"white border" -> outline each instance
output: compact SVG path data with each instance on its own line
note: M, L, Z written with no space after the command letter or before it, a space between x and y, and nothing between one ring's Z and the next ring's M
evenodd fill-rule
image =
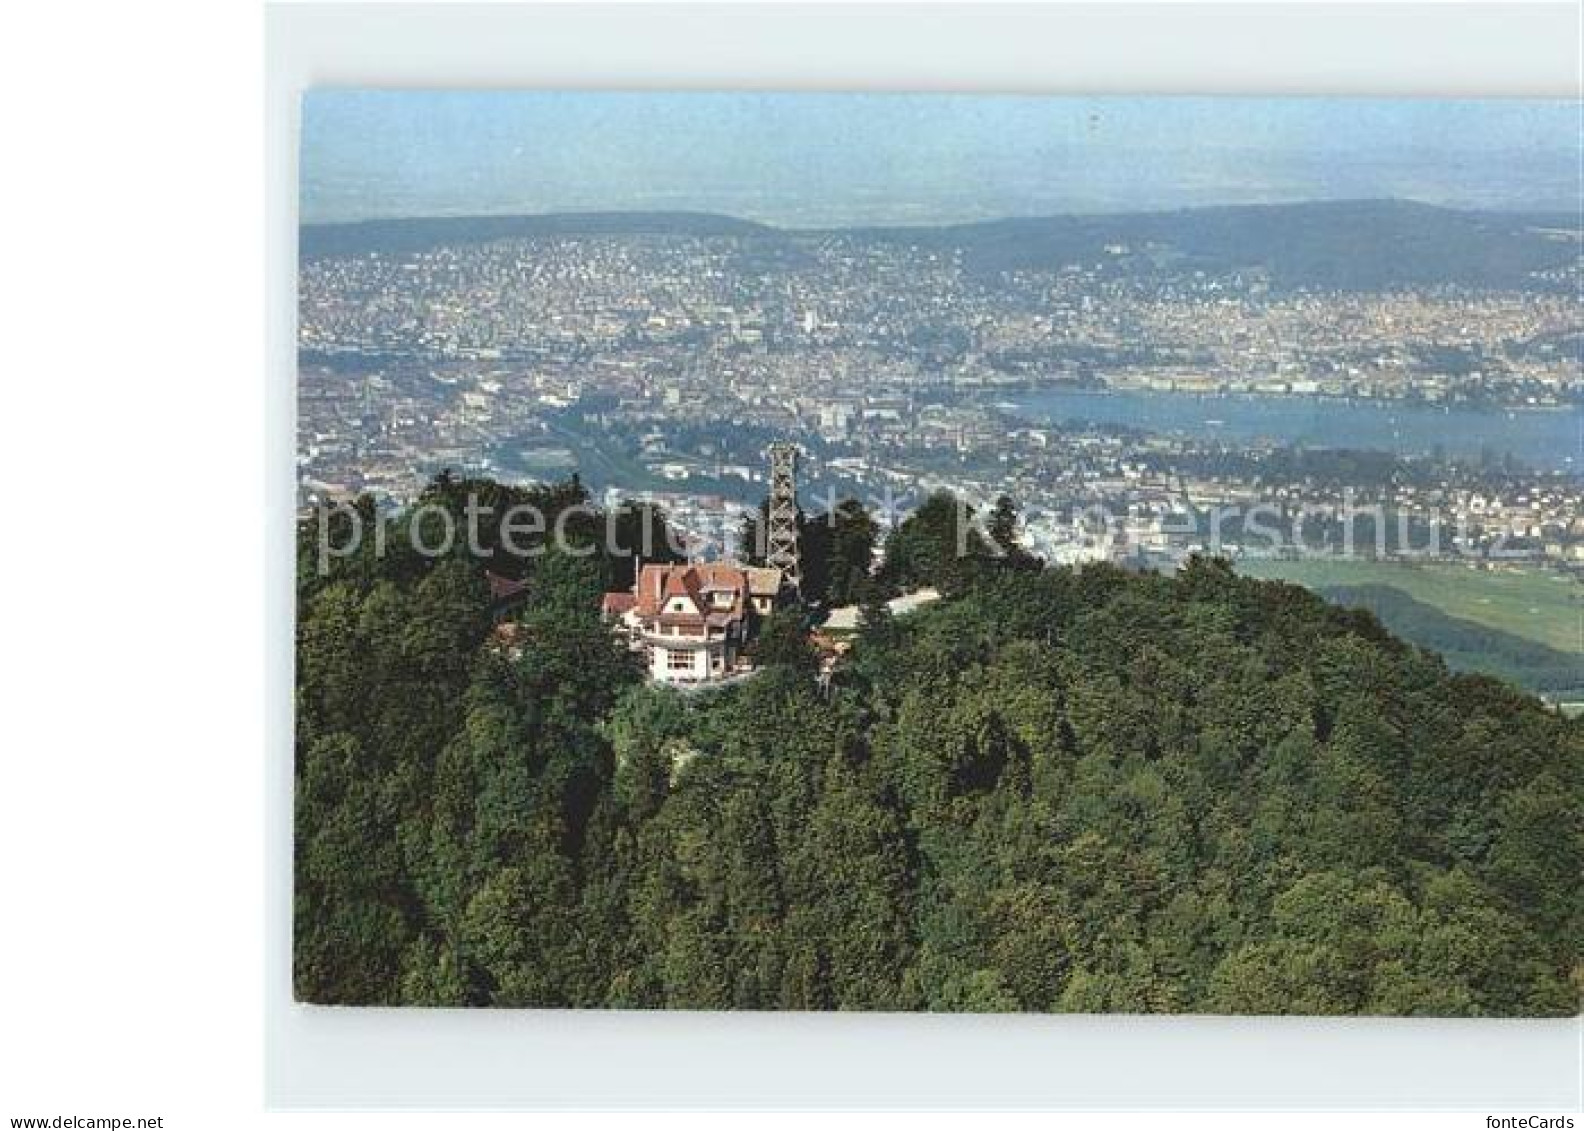
M311 85L582 88L956 90L1015 92L1578 96L1580 55L1577 6L1561 4L1174 5L636 5L624 6L272 5L266 10L267 226L267 844L266 1101L273 1107L804 1107L1457 1108L1507 1112L1574 1108L1581 1102L1580 1023L1028 1016L985 1017L311 1009L290 1003L291 681L296 163L297 97Z

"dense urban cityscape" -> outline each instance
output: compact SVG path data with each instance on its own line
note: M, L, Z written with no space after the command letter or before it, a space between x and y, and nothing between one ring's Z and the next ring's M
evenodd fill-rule
M579 475L608 498L655 500L708 557L764 493L761 452L777 436L805 448L806 509L822 510L841 493L866 501L884 524L937 488L984 507L1007 493L1024 509L1026 542L1051 561L1179 557L1193 550L1258 553L1325 548L1342 537L1349 514L1375 512L1387 521L1349 535L1352 549L1482 558L1524 557L1563 566L1584 562L1584 495L1575 458L1581 395L1577 236L1563 228L1533 229L1565 254L1514 287L1451 285L1327 290L1275 285L1267 269L1206 266L1157 241L1105 242L1041 269L987 270L972 249L891 232L779 233L704 216L612 225L608 218L507 238L439 238L404 249L305 255L301 276L301 483L304 499L370 492L391 503L409 498L442 467L518 481ZM1464 431L1489 419L1509 431L1490 443ZM1117 400L1144 410L1144 424L1117 422ZM1150 427L1156 403L1177 409L1165 427ZM1387 430L1374 438L1349 425L1361 415ZM1247 519L1254 507L1268 508L1262 536ZM1297 416L1306 433L1283 437L1284 420ZM1221 418L1255 415L1241 435Z

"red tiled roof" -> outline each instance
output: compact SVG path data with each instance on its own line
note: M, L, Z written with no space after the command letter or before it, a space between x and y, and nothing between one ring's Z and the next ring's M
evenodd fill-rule
M723 563L701 563L694 565L650 564L643 566L636 581L633 606L640 617L651 621L664 615L668 622L697 624L702 617L717 625L729 623L745 614L751 581L743 569ZM706 594L723 590L731 593L731 603L718 609ZM667 610L670 601L684 597L693 607L692 611L679 613Z
M630 592L608 592L604 594L602 605L602 612L609 616L621 616L636 605L636 597Z
M511 579L486 570L486 576L490 591L491 601L500 601L518 594L527 589L528 585L526 581Z

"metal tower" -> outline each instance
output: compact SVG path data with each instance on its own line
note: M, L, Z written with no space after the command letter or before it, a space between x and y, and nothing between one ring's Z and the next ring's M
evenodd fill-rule
M766 564L781 570L785 584L800 596L800 568L795 477L798 454L796 445L779 441L769 446L771 474L766 546Z

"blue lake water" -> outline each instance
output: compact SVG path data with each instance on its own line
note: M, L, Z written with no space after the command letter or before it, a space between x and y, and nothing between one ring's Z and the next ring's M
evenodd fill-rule
M1439 447L1452 456L1477 459L1484 451L1498 457L1509 454L1533 467L1584 473L1584 411L1577 406L1555 409L1492 409L1444 408L1317 397L1253 395L1205 395L1169 392L1101 391L1094 392L1042 391L1009 398L1019 415L1029 420L1055 423L1085 421L1129 426L1156 432L1243 443L1261 441L1316 447L1386 450L1405 455L1430 454Z

